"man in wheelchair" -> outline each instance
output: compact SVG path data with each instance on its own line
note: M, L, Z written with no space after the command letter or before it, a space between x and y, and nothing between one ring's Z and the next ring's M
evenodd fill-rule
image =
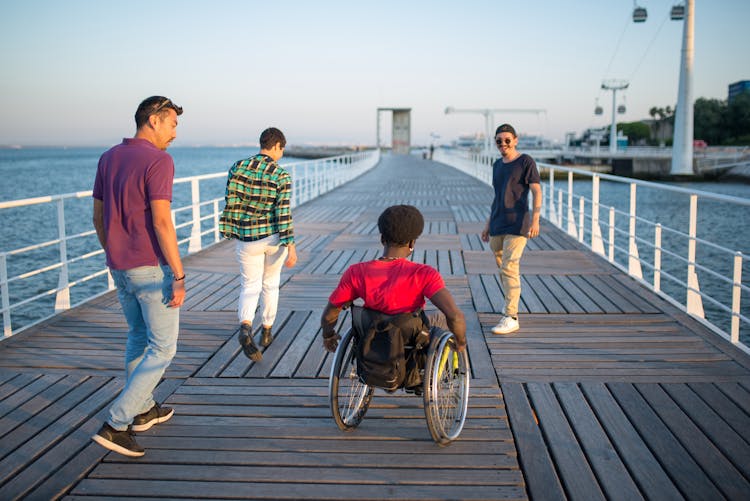
M340 312L358 298L364 301L363 307L352 307L353 329L359 334L358 371L367 384L392 391L400 387L419 392L421 388L421 381L416 381L408 367L396 367L402 364L389 362L400 358L409 365L410 349L418 351L429 343L429 333L436 328L446 328L455 334L457 351L462 352L466 346L464 315L458 307L438 271L431 266L407 260L424 228L424 218L417 208L409 205L396 205L386 209L377 220L383 246L383 255L377 259L352 265L344 273L338 285L331 295L321 318L323 345L328 352L335 352L340 338L335 329ZM427 317L422 310L426 297L441 311ZM362 351L371 353L363 357Z

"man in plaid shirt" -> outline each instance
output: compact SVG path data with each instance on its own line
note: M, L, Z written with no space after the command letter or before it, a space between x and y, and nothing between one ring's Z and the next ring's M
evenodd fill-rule
M225 197L226 204L220 218L220 232L227 238L236 239L236 253L241 273L241 286L238 311L240 324L239 341L245 355L255 362L262 360L262 353L253 340L252 321L260 298L263 305L261 318L262 324L261 346L266 347L273 341L272 326L277 313L281 268L284 264L288 267L294 266L297 260L294 240L291 210L291 177L277 162L282 158L286 142L284 135L278 128L268 128L260 135L260 152L255 156L236 162L229 171Z

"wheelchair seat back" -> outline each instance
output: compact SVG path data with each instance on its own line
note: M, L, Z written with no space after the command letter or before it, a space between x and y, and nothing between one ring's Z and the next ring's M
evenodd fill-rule
M409 363L411 359L421 355L421 351L429 341L429 323L422 310L394 315L389 315L359 306L352 306L352 327L357 339L356 350L358 376L363 383L390 391L394 391L407 385L414 386L414 375L410 373L414 363Z

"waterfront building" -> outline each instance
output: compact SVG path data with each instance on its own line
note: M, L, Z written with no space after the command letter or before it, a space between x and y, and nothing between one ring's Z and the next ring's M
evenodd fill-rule
M730 102L737 96L745 92L750 93L750 80L742 80L737 82L733 83L728 86L728 102Z

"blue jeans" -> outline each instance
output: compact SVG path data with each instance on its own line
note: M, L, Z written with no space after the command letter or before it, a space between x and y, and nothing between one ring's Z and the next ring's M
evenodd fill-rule
M173 274L168 266L146 266L125 270L110 270L118 291L118 297L129 327L125 356L126 385L109 410L109 423L115 430L126 430L136 415L148 411L154 404L153 391L175 355L179 328L179 308L166 307L172 296Z

